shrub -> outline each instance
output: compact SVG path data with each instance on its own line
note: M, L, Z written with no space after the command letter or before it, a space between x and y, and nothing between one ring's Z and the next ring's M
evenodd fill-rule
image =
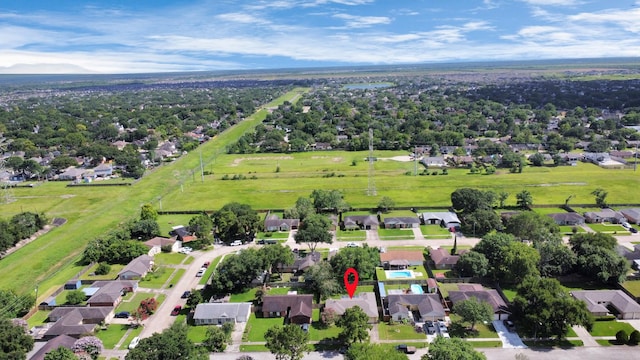
M72 350L76 353L85 352L90 355L92 359L97 359L100 354L104 348L102 341L98 338L94 336L86 336L88 337L83 337L75 341Z
M107 275L111 270L111 266L108 264L103 262L99 264L96 269L95 272L96 275Z
M638 345L640 342L640 331L636 330L635 330L630 333L628 344L631 345Z
M86 297L85 293L81 290L74 290L69 292L66 296L66 303L69 304L73 305L77 305L85 301Z
M619 345L620 344L625 344L629 341L629 337L625 330L619 330L616 334L616 339Z

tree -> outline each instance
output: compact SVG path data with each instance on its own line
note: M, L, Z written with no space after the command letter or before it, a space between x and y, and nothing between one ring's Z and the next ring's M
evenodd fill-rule
M229 335L224 332L222 328L215 326L207 326L206 336L203 344L209 351L214 352L224 352L228 343L229 343L231 339Z
M614 285L626 281L626 275L630 269L630 265L626 259L612 250L601 247L586 245L582 247L583 254L578 255L577 262L578 271L583 275L594 279L602 283Z
M454 191L451 195L452 208L456 211L466 213L471 213L480 210L486 210L491 209L495 199L495 194L490 191L485 191L469 188L462 188Z
M20 317L24 315L29 312L34 305L36 300L34 295L28 292L27 294L19 295L13 290L8 290L0 289L0 304L6 305L13 304L13 306L4 306L3 311L3 317L7 318L11 318Z
M633 330L630 334L628 344L631 345L638 345L640 342L640 331L636 330Z
M315 252L316 247L320 243L325 243L332 244L332 236L329 232L330 226L330 220L326 217L320 214L315 214L308 217L301 225L294 238L297 244L307 244L311 252Z
M447 338L438 336L429 346L429 352L421 357L421 360L450 360L454 359L459 360L486 360L486 356L474 349L473 345L469 342L459 338Z
M530 161L533 166L539 167L544 165L545 158L544 157L541 153L537 152L529 157L528 160Z
M342 328L342 330L339 337L343 343L347 346L357 342L361 343L367 341L369 338L368 330L373 327L368 322L368 315L358 306L353 306L353 307L346 309L342 316L337 320L336 325Z
M517 294L512 303L512 315L522 335L536 339L554 337L561 339L565 337L570 327L574 325L580 325L590 330L593 323L593 317L586 307L586 303L574 298L564 291L558 280L552 278L530 277L523 280L517 289Z
M305 220L309 216L315 213L315 209L313 203L309 198L303 197L299 197L296 201L296 203L294 207L285 211L284 216L285 218Z
M512 234L519 240L529 240L535 245L547 241L561 241L560 228L551 217L530 211L524 211L511 217L506 221L505 232Z
M464 223L462 227L463 232L467 234L473 234L473 236L482 236L495 230L500 230L502 227L502 223L499 215L491 209L482 209L469 213L463 215L463 221Z
M26 354L34 347L34 341L32 337L26 333L25 329L21 326L15 325L8 319L4 318L0 318L0 359L26 359Z
M629 342L629 336L624 329L622 329L617 332L616 333L615 335L617 343L621 345L626 344Z
M379 344L357 343L350 346L345 355L345 359L350 360L407 360L409 356L396 350L392 347Z
M513 236L509 234L499 233L486 235L474 246L472 250L483 254L488 261L489 267L488 275L496 279L501 275L500 270L503 266L504 258L504 249L511 243L516 241Z
M81 290L70 290L66 295L66 303L72 305L77 305L81 303L87 299L86 294Z
M601 188L598 188L591 192L592 193L590 194L595 196L595 201L596 205L602 208L608 207L607 206L606 198L608 194L608 192Z
M213 239L212 238L212 232L214 224L211 218L205 214L197 215L190 219L189 224L189 229L193 232L196 237L204 243L211 243Z
M176 322L166 329L161 333L155 333L150 337L142 339L136 347L128 352L125 358L127 360L147 360L174 359L205 360L209 359L209 354L201 352L187 336L187 327L185 324Z
M459 259L454 268L457 274L461 277L483 277L487 275L489 268L489 263L486 257L482 253L475 251L469 251L460 255Z
M97 275L107 275L111 270L111 266L108 264L104 262L100 262L96 268L95 273Z
M204 300L201 291L194 289L192 289L187 299L186 304L189 307L193 309L199 304L203 302Z
M224 294L243 290L261 273L265 267L263 260L256 249L243 249L237 256L227 256L217 267L221 271L216 271L211 279L211 288L217 294Z
M453 312L459 315L463 322L468 322L472 324L470 328L473 332L475 328L475 324L479 322L489 322L493 320L494 310L488 302L480 300L474 297L456 303L453 307Z
M572 271L577 262L577 258L574 252L561 241L548 241L535 245L540 255L540 259L538 268L542 276L549 277L562 276Z
M504 205L510 194L507 192L503 191L498 194L499 207L504 209Z
M348 208L348 206L344 200L343 195L340 191L336 190L313 190L310 196L313 200L313 204L317 211L318 212L325 210L337 211L339 212L343 210Z
M389 197L386 196L382 197L378 204L378 209L384 213L386 213L392 208L395 206L395 202Z
M311 266L305 273L305 286L316 296L316 300L326 299L332 295L340 293L342 288L336 279L336 275L333 270L329 262L324 261Z
M279 265L289 265L293 264L295 260L292 252L289 246L283 246L280 244L274 244L276 245L265 246L259 249L258 253L261 258L266 270L271 274L276 270L280 269Z
M506 283L518 284L525 278L529 276L539 276L538 264L540 259L540 255L536 249L521 242L514 241L502 248L502 259L501 263L496 269L499 279Z
M151 239L156 236L160 235L160 229L159 225L156 220L150 219L146 219L133 222L130 227L131 237L138 240L145 241Z
M334 271L334 273L341 277L347 269L352 268L356 269L360 279L365 280L374 279L375 271L380 262L380 256L379 252L376 248L368 247L365 243L363 247L350 247L344 248L331 258L330 263Z
M72 350L63 346L61 346L45 354L44 360L76 360L78 359Z
M516 194L516 200L517 206L524 209L528 209L533 203L533 199L531 193L527 190L523 190Z
M84 352L91 356L92 360L96 360L104 349L102 341L98 338L94 336L85 336L87 337L82 337L74 342L72 349L75 353L80 353Z
M576 234L569 239L569 243L573 251L579 256L585 254L586 250L589 246L594 247L598 247L603 248L609 250L614 250L617 243L617 239L611 235L603 233L580 233Z
M303 330L299 325L293 324L281 326L276 326L269 328L265 334L266 346L270 351L271 353L275 354L277 360L301 360L303 357L305 352L309 352L308 340L309 342L309 334Z
M213 214L213 221L218 235L224 242L229 243L235 240L241 239L246 242L253 241L254 236L260 225L260 219L256 211L252 209L250 205L233 202L225 205L218 211Z
M322 313L321 314L321 320L322 324L326 327L330 327L334 325L336 321L337 317L337 315L334 309L325 307Z
M158 217L158 214L154 207L150 204L146 204L141 207L140 220L150 220L157 221Z

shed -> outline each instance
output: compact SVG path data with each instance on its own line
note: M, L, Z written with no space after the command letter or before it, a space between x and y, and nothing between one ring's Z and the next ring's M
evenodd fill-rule
M75 279L73 280L67 281L64 286L64 289L67 290L75 290L79 289L82 285L81 280L79 279Z

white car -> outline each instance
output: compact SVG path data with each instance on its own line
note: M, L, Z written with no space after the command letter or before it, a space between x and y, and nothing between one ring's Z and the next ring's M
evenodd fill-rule
M128 347L130 349L134 349L138 344L140 340L140 338L138 337L134 337L130 343Z
M350 247L358 247L360 246L356 243L354 242L350 242L345 246Z
M193 249L189 247L184 247L180 248L178 252L184 254L188 254L193 251Z
M196 277L202 277L206 271L206 269L204 268L202 268L197 272Z
M230 246L238 246L242 245L242 241L240 240L236 240L232 242L231 241Z

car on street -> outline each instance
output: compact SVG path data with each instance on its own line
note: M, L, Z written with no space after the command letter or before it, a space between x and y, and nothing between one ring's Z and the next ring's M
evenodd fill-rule
M196 277L200 277L204 276L205 272L206 272L206 268L202 268L196 273Z
M359 247L359 245L357 243L353 242L348 242L346 246L349 247Z
M182 306L180 305L176 305L173 309L171 313L172 316L176 316L179 315L182 309Z
M187 299L191 294L191 292L189 291L184 291L182 295L181 296L182 299Z
M202 268L208 268L210 266L210 262L209 261L205 262L202 266Z
M630 227L628 230L632 233L638 233L638 230L636 228Z
M243 244L241 240L236 240L232 242L231 241L230 246L239 246Z
M140 340L140 338L136 336L131 341L128 347L130 349L134 349L138 344Z
M114 318L122 318L126 319L129 318L130 314L128 311L123 311L116 313L114 316Z

